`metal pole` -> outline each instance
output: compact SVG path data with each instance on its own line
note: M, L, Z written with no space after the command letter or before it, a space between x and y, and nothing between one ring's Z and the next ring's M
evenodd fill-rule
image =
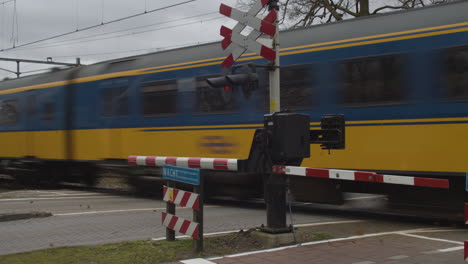
M170 229L166 227L166 240L169 241L175 241L175 231ZM166 205L166 212L169 214L175 215L176 211L175 210L175 204L170 202L167 202ZM172 188L176 186L170 182L172 181L167 181L167 187Z
M196 241L196 252L199 253L203 251L203 231L204 233L203 227L204 223L203 218L204 196L204 171L200 169L200 185L198 186L194 186L194 192L199 194L199 210L193 210L193 218L195 223L196 221L199 225L199 236L197 240Z
M20 72L20 61L16 61L17 65L17 73L16 71L17 78L19 78L21 73Z
M273 39L273 44L272 48L276 51L276 56L273 67L274 66L273 70L269 72L270 92L270 113L278 112L281 110L280 105L280 60L279 53L280 49L279 34L279 21L278 16L274 23L276 27L276 31L275 35ZM279 10L275 8L278 13Z
M266 231L272 233L280 233L292 231L287 227L286 216L286 185L285 180L283 175L273 173L268 177L267 187L269 191L266 204L267 208L267 226Z

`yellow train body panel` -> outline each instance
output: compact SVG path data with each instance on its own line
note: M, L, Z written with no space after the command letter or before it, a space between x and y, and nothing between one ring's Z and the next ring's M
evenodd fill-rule
M130 155L164 156L203 157L238 158L248 158L255 129L196 130L159 131L151 131L153 128L127 128L123 129L105 129L79 130L73 131L73 147L74 159L83 160L125 159Z
M466 162L466 150L468 150L468 141L464 139L464 135L468 135L468 124L421 124L346 126L346 150L322 150L319 145L311 145L311 158L304 160L302 166L312 167L378 170L445 172L468 172L468 162ZM77 160L125 159L130 155L191 157L213 157L247 159L249 154L255 132L254 128L241 129L234 127L212 128L214 127L187 128L179 127L175 129L163 128L88 129L72 131L72 159ZM66 159L65 131L36 131L34 132L8 132L0 133L0 141L3 145L0 149L0 157L21 157L32 156L44 159Z
M40 131L6 132L0 133L0 140L1 144L0 151L0 156L5 157L11 157L16 158L30 156L45 159L66 159L65 136L65 131L56 131Z
M317 145L311 147L311 158L304 160L302 165L310 167L338 168L380 170L417 171L440 172L468 172L468 163L466 159L466 152L468 148L468 142L464 137L468 132L468 124L431 124L427 125L402 125L380 126L366 126L346 127L346 150L331 150L331 155L327 150L323 150Z
M302 166L312 167L381 170L416 171L449 172L461 172L468 171L465 152L468 148L468 141L463 140L463 135L468 135L468 124L429 124L413 125L392 125L348 126L346 130L346 150L322 150L319 145L311 145L311 158L304 160ZM83 160L126 159L128 155L166 156L187 157L211 157L247 159L249 154L255 129L231 129L213 130L208 129L192 130L185 130L181 128L167 131L163 131L152 128L102 129L73 131L74 147L74 159Z
M27 132L4 132L0 134L0 157L19 157L26 156L26 147L27 143L26 140L26 136L25 136Z

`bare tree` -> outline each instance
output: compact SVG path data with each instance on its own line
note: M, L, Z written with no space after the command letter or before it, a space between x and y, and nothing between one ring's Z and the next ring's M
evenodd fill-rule
M454 0L280 0L281 20L283 27L302 27L320 23L327 23L342 20L348 18L364 16L387 12L393 10L401 10L448 2ZM253 2L259 0L238 0L238 6L243 7L250 6Z

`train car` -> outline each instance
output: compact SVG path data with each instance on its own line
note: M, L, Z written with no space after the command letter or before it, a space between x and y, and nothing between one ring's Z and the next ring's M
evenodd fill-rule
M281 32L281 108L311 115L312 127L317 126L322 114L340 113L346 116L346 149L329 151L311 146L311 157L303 161L301 166L366 170L403 175L420 175L449 178L457 193L462 193L468 164L465 157L468 146L468 76L468 2L461 1L442 5L361 18ZM223 74L220 65L225 56L219 43L206 44L108 61L0 82L0 156L5 166L26 170L41 167L45 178L56 177L69 168L76 167L91 184L94 180L95 164L105 161L124 161L128 155L144 155L233 158L244 159L248 157L256 129L261 128L264 114L268 112L268 80L266 72L259 71L261 85L247 98L235 87L228 89L211 89L205 79ZM238 61L265 64L265 60L253 54L245 54Z

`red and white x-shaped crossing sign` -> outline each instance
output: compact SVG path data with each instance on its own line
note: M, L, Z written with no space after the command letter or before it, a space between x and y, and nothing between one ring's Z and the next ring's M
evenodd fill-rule
M277 18L277 11L273 8L265 18L261 19L256 17L259 12L268 4L269 0L258 0L250 10L246 12L241 11L223 4L220 7L220 13L239 22L231 29L224 26L221 27L220 34L225 38L222 42L222 48L229 51L230 53L220 66L223 68L231 67L234 62L244 53L248 50L252 51L270 61L274 61L276 56L276 52L275 50L257 42L257 39L264 34L273 37L276 33L276 27L273 23ZM245 36L240 33L248 26L253 29L248 36Z

